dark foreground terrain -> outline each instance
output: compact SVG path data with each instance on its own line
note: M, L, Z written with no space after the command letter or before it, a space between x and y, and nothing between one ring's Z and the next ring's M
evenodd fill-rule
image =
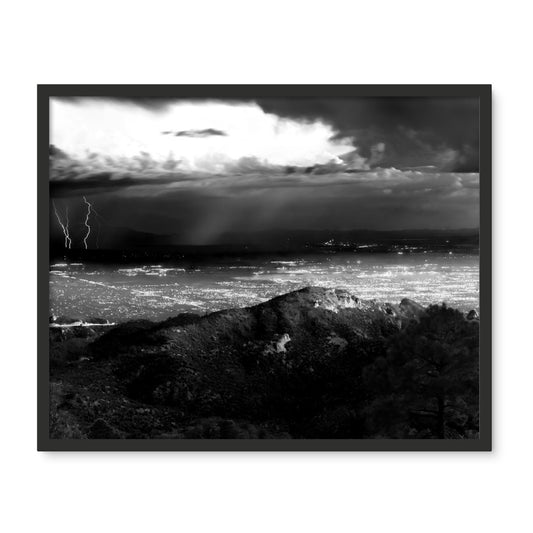
M50 438L75 439L114 438L435 438L461 439L478 437L478 319L475 311L467 315L443 305L424 308L407 299L396 305L361 300L345 291L310 287L249 308L228 310L203 316L183 314L159 323L142 321L113 325L50 327ZM55 325L72 323L72 319L52 317Z

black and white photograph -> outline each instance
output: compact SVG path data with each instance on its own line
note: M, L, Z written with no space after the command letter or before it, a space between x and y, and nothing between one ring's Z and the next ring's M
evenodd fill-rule
M531 92L532 7L526 2L488 3L407 1L249 2L243 0L187 2L23 1L3 5L2 46L2 276L2 499L1 532L147 533L178 529L186 533L354 533L453 533L533 530L530 481L533 470L531 408L531 229L533 188L529 163L533 111Z
M456 449L480 449L490 441L490 425L481 426L480 380L484 370L479 338L485 310L490 314L490 294L480 294L480 189L490 186L490 166L481 172L482 151L490 159L490 144L481 146L481 96L491 98L488 86L443 86L428 92L383 86L374 93L356 88L274 86L198 87L145 86L137 92L111 85L68 91L42 86L46 136L40 138L40 153L48 152L45 205L48 229L43 246L47 255L48 353L38 355L46 360L46 443L68 443L115 442L117 449L127 449L128 442L153 442L174 449L208 446L267 449L269 441L282 449L303 449L311 440L317 449L362 443L366 450L415 444L422 450L452 442Z

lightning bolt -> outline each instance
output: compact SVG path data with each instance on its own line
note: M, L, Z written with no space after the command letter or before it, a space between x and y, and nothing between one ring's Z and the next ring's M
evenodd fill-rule
M84 223L87 229L87 232L83 240L84 241L85 249L89 249L88 248L87 240L91 232L91 227L88 222L89 222L89 218L91 213L92 205L87 200L85 196L83 196L83 199L88 208L86 216L85 223Z
M68 246L69 250L71 248L72 240L69 233L69 210L67 205L65 212L66 214L66 225L65 223L66 231L66 243L68 239Z
M61 220L61 218L58 212L56 207L55 202L52 202L57 220L61 227L65 237L65 242L64 246L69 249L71 248L72 240L69 233L69 223L68 206L66 209L66 218L65 225Z

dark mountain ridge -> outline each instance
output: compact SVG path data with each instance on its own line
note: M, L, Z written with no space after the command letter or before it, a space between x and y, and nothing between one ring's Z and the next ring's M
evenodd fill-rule
M156 324L148 321L131 322L112 327L51 328L51 436L75 435L79 438L262 438L473 438L477 436L477 375L478 321L445 306L431 306L426 309L407 299L396 305L362 300L343 290L308 287L251 307L221 311L203 316L184 314Z

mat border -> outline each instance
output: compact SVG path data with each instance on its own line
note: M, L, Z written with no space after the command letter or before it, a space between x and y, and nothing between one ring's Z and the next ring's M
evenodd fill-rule
M492 175L492 85L37 85L37 166L37 355L38 377L37 390L37 450L42 451L367 451L492 451ZM302 98L399 97L478 97L480 102L480 187L480 313L482 317L480 324L480 438L475 440L417 439L308 439L288 440L189 439L185 440L145 439L140 440L100 439L86 440L49 438L49 355L48 348L49 278L49 98L62 97L81 97L88 96L139 98Z

